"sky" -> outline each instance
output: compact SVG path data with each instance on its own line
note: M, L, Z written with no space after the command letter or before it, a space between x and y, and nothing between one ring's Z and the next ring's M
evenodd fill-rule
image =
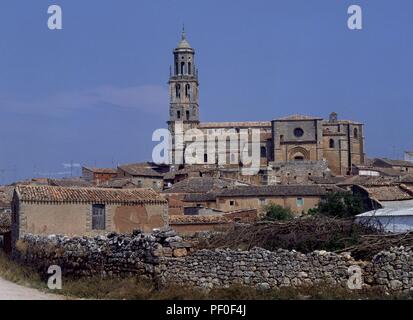
M265 121L297 113L327 118L330 112L337 111L339 118L359 121L365 124L366 153L370 157L384 156L402 159L404 150L413 150L412 128L413 110L413 18L413 2L409 0L332 1L328 0L225 0L87 0L1 0L0 8L0 184L32 177L60 177L80 174L78 165L107 166L150 160L155 143L151 138L154 130L166 127L169 106L168 85L169 67L173 60L172 51L180 41L181 25L185 24L188 40L195 49L200 83L200 121ZM353 4L360 5L363 11L363 30L351 30L347 27L348 7ZM49 30L47 26L49 5L60 5L63 12L63 30Z

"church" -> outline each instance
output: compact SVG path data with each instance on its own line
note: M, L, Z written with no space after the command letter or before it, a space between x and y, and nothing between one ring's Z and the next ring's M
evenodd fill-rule
M184 133L195 128L206 136L219 135L224 131L236 136L246 131L249 135L255 130L259 130L259 152L261 172L278 171L283 167L289 167L287 174L305 171L305 175L312 175L315 168L324 168L322 175L329 174L335 176L351 175L352 165L363 165L365 160L364 145L364 125L360 122L339 119L337 113L332 112L327 119L315 116L301 115L293 115L268 121L228 122L200 122L200 116L198 71L195 59L195 51L188 42L185 31L183 31L181 40L173 52L173 66L170 71L169 87L170 101L168 128L172 136L170 147L172 166L178 162L174 155L180 150L183 154L189 141L179 143L175 140L176 128L180 126ZM240 166L239 160L242 146L238 145L234 148L229 143L225 149L225 156L228 160L227 164L218 163L218 156L212 157L205 153L203 160L204 165L215 166L219 169L232 168ZM180 166L185 166L185 162L183 162Z

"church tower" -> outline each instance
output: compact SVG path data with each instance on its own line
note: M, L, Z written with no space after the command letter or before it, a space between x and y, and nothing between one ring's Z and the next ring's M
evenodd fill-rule
M174 63L170 71L169 87L170 97L170 111L168 125L170 132L173 133L174 126L176 122L181 122L185 131L192 128L196 128L199 124L198 84L198 72L195 63L195 51L187 41L185 32L183 29L181 41L173 52L174 58Z

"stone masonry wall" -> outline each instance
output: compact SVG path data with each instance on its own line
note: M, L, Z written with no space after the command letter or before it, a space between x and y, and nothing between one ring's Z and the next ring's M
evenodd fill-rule
M368 262L356 261L348 254L337 254L324 251L316 251L306 254L280 249L273 252L260 248L255 248L249 251L225 250L221 249L193 251L172 229L147 235L136 231L131 235L110 234L106 237L83 238L71 238L55 236L46 237L27 235L17 245L14 256L22 263L36 267L44 276L49 265L58 265L62 267L63 275L76 277L97 275L110 276L140 275L166 283L184 284L206 289L226 287L236 284L248 285L261 289L266 289L287 286L296 287L326 282L335 285L346 286L350 275L348 270L350 266L357 266L361 268L364 286L379 287L389 292L413 292L413 249L401 247L381 252Z

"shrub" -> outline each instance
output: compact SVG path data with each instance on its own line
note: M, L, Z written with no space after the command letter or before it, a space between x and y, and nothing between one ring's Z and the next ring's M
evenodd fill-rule
M326 198L319 203L318 207L309 211L310 215L319 214L326 216L344 218L353 217L358 214L362 213L364 210L363 202L360 196L354 195L349 192L338 192L334 193L329 193Z
M264 207L264 209L266 213L266 220L278 220L283 221L290 220L294 218L294 215L290 208L285 208L279 205L277 205L272 203L268 205Z

